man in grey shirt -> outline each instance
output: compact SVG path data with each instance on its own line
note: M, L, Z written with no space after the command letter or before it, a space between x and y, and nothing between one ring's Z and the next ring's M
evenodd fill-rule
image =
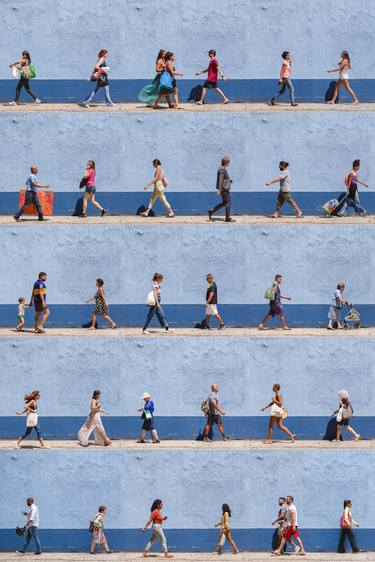
M219 406L220 401L218 393L219 389L218 385L214 384L211 387L211 392L207 398L209 408L207 424L206 424L203 435L205 441L212 441L208 437L209 432L213 425L217 424L219 430L224 440L228 440L230 438L225 435L224 429L222 423L222 418L225 414L224 410Z
M222 163L220 167L217 172L217 179L216 188L217 194L221 196L222 202L217 205L212 209L208 209L208 216L210 220L215 213L222 208L225 207L225 222L237 222L230 217L231 211L231 197L230 192L232 180L230 178L227 169L230 163L230 158L226 156L222 158Z

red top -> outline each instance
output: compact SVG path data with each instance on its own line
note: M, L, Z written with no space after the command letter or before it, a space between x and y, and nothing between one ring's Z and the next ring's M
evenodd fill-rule
M218 70L219 64L216 58L212 58L210 61L208 68L208 80L212 82L216 83L218 79Z
M162 524L164 519L164 517L157 508L151 514L151 518L154 524Z
M96 172L94 168L90 168L86 173L87 173L86 177L87 179L86 187L87 185L87 187L96 185L95 184L95 182Z

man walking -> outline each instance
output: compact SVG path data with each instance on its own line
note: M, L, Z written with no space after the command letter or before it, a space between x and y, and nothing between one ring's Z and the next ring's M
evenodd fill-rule
M36 550L35 554L39 556L42 552L38 533L39 525L39 512L38 508L34 503L33 497L29 497L26 502L29 508L28 511L20 512L27 517L26 526L25 524L26 534L26 539L22 549L16 552L25 553L30 542L32 537L34 541L36 546Z
M278 501L279 507L278 515L275 521L272 522L272 526L278 524L279 526L277 530L275 531L272 542L272 550L275 550L279 547L287 526L287 515L288 509L285 497L280 497ZM294 548L294 553L297 554L301 549L291 540L287 542L289 542ZM286 550L286 543L282 551L285 552Z
M224 429L222 423L222 418L225 414L224 410L219 406L220 401L218 393L219 389L218 385L214 384L211 387L211 392L207 398L209 408L208 419L203 433L204 441L212 441L208 437L209 432L212 428L214 424L217 424L219 430L224 440L228 440L230 438L225 435Z
M237 222L231 218L231 197L230 193L232 181L228 173L227 169L231 161L229 157L225 156L222 160L221 166L219 168L217 172L217 180L216 187L217 195L220 195L223 201L217 205L212 209L208 209L208 216L210 220L215 213L222 208L225 207L225 222Z
M38 170L37 166L33 165L30 169L31 173L26 181L26 192L24 205L22 206L14 216L14 220L18 221L20 217L30 204L34 204L37 209L39 222L44 220L42 209L39 198L37 194L37 188L49 188L50 186L46 184L42 184L38 183L37 176Z
M292 301L291 297L281 295L280 286L282 282L282 275L277 274L274 281L273 286L267 290L265 295L268 300L269 298L269 311L258 326L259 330L265 330L267 329L265 325L267 321L275 316L279 316L281 324L283 330L291 330L286 324L284 311L283 307L281 303L281 299Z
M46 295L47 291L45 282L47 278L47 274L44 272L40 272L38 278L34 284L32 293L30 301L30 306L34 305L35 309L34 328L34 333L45 333L44 326L50 312L46 304ZM42 318L39 324L39 319L42 313Z
M217 286L213 274L207 274L206 279L207 279L208 287L206 293L206 299L205 322L205 329L211 329L209 325L211 316L215 316L219 323L219 330L225 329L225 324L218 312L217 305Z
M295 548L295 554L306 555L303 544L299 536L298 527L298 515L296 506L294 504L294 498L288 495L286 501L288 508L286 515L287 525L279 546L274 552L275 555L279 556L284 548L286 541L291 541L294 536L299 546Z
M202 105L204 101L206 95L207 89L214 89L223 99L223 103L225 104L229 103L229 100L217 85L218 75L219 73L223 81L225 78L219 66L219 63L216 57L216 50L211 49L208 54L210 61L207 68L201 71L196 73L196 76L200 75L204 73L208 73L207 79L203 84L201 97L197 104Z

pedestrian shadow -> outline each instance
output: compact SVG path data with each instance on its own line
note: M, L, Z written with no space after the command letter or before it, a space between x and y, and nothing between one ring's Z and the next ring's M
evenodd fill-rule
M331 101L334 95L337 83L337 82L338 81L334 80L330 82L328 87L325 93L325 102ZM336 103L340 102L339 101L339 93L335 102Z

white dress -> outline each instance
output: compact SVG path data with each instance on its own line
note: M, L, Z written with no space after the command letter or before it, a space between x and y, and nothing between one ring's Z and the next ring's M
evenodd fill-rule
M91 412L87 418L85 422L81 428L78 433L78 439L79 443L83 446L88 446L88 444L91 433L94 433L94 440L96 445L104 445L109 439L102 424L101 417L99 412Z

